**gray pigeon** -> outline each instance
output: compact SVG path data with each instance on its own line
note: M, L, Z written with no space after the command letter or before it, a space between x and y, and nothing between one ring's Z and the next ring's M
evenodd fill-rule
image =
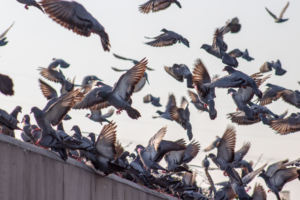
M261 174L259 174L259 177L263 178L268 188L276 195L277 199L277 200L281 200L279 193L287 182L293 181L294 179L298 178L299 174L297 173L297 169L296 167L286 168L291 164L286 160L275 163L271 165L267 168L267 171L263 170Z
M183 82L185 78L187 81L187 87L189 88L193 88L192 74L187 66L183 64L177 65L179 64L175 64L171 67L167 67L165 66L164 68L167 73L180 82Z
M211 83L207 83L204 85L210 88L218 87L223 88L233 87L237 88L242 87L246 88L248 86L252 88L255 95L259 97L260 98L262 97L262 93L258 88L257 84L256 84L255 80L246 74L240 71L235 70L235 69L230 66L224 66L226 67L222 70L225 71L226 71L230 74L226 76L221 78Z
M282 119L274 120L270 121L270 127L278 133L282 134L280 135L285 135L290 133L294 133L295 132L300 131L300 113L292 113L289 117Z
M116 54L113 54L116 58L124 60L132 61L135 66L139 61L137 60L127 58L120 56ZM121 71L119 72L124 71L129 71L127 70L120 70L116 68L111 68L116 71ZM147 67L146 69L150 71L153 71L154 69Z
M275 101L281 97L281 91L286 90L286 89L280 86L274 85L269 83L265 85L268 87L263 94L262 98L256 101L259 101L261 106L267 105Z
M0 133L14 137L12 136L15 136L10 134L12 134L14 130L22 130L16 125L20 122L18 120L13 117L13 116L9 114L4 110L0 109L0 125L1 129Z
M182 42L185 46L189 47L189 42L187 39L180 35L172 31L169 31L165 29L160 30L165 33L153 38L146 37L144 38L150 39L154 39L156 40L146 43L147 44L154 47L159 47L170 46L177 43L177 42L181 43Z
M210 153L208 156L220 169L224 171L224 175L226 174L230 174L230 176L234 178L240 185L242 185L242 181L239 176L237 176L234 172L232 167L231 164L234 160L235 155L234 148L235 150L236 136L236 132L233 126L228 126L217 148L218 149L217 156L214 154Z
M215 105L214 98L216 97L215 94L215 89L213 88L208 88L204 86L207 83L211 83L211 78L206 68L200 59L198 59L197 61L196 59L195 67L193 73L193 82L197 91L200 101L204 103L204 108L208 108L206 107L209 106L209 111L210 119L213 120L217 117L217 110L215 109Z
M260 67L260 71L261 73L265 73L273 70L272 69L273 63L267 62L266 62Z
M227 116L228 116L227 118L231 120L232 123L237 123L239 125L251 125L257 123L259 123L261 121L265 122L264 120L268 120L265 115L264 117L263 114L259 113L257 117L257 115L255 115L253 120L250 120L246 115L244 111L238 111L233 113L228 113Z
M188 101L183 97L182 96L181 106L179 107L176 106L176 101L174 96L175 104L175 105L171 107L170 106L169 113L172 119L182 126L185 129L183 130L187 130L187 133L189 140L192 140L193 136L192 130L192 126L190 122L190 113L188 107Z
M220 143L221 139L219 136L216 136L216 140L213 141L208 147L204 149L204 152L207 152L213 150L213 149L218 147Z
M287 71L283 69L281 64L280 60L277 60L275 64L272 60L272 65L273 63L272 67L273 67L275 71L275 75L281 76L285 74L286 72Z
M40 3L44 9L47 14L56 22L68 29L72 29L76 33L82 36L89 37L93 33L100 35L102 45L104 50L110 52L110 46L109 37L104 28L82 5L74 1L50 0L42 0Z
M146 81L147 82L149 86L148 76L146 72L145 71L143 76L136 86L133 92L135 92L133 93L141 91L141 89L146 85ZM121 70L117 68L113 67L111 68L115 71L121 72L126 71L126 72L129 70ZM145 68L148 69L148 68L149 67Z
M159 114L159 116L153 116L153 119L158 118L162 118L167 119L173 121L171 116L169 112L169 109L174 106L176 106L176 102L175 97L173 94L170 94L168 99L168 103L167 103L165 112L164 112L157 110L159 111L155 112Z
M102 122L106 122L110 123L111 122L106 119L112 116L114 112L114 109L113 108L111 109L107 112L108 113L102 114L101 109L99 110L90 110L91 112L91 114L86 114L86 117L93 121L98 122L102 125Z
M4 40L6 40L5 34L6 36L7 33L11 28L14 24L14 21L13 24L0 35L0 46L4 46L9 42Z
M224 34L225 34L229 32L233 33L237 33L239 32L241 28L241 24L239 23L239 19L236 17L234 18L229 22L226 23L225 27L224 27L220 28L222 29L224 28L224 32L223 30Z
M157 107L161 107L162 105L158 102L160 101L160 97L157 97L157 98L153 96L150 94L146 95L143 99L143 102L146 103L150 103L151 101L151 104Z
M69 64L62 59L59 59L53 58L53 62L52 62L49 64L48 69L56 68L59 64L60 68L67 68L71 65Z
M188 94L191 99L191 102L196 108L198 110L201 112L206 111L204 112L209 112L209 109L208 111L207 106L206 108L203 102L201 102L201 101L196 93L192 92L193 91L188 91Z
M44 12L41 6L34 0L17 0L19 3L26 4L25 7L25 9L29 10L27 9L29 9L28 6L33 6L39 9L44 13Z
M231 51L227 54L232 57L237 58L241 57L248 61L251 61L255 59L251 57L250 57L247 49L246 48L245 52L243 52L238 49L235 49Z
M281 23L286 21L289 19L282 19L283 15L288 7L289 5L289 1L283 9L281 13L280 14L279 18L275 17L277 16L275 15L266 8L267 12L274 18L276 23Z
M284 90L283 90L279 92L278 91L277 97L281 97L285 102L290 104L298 108L300 108L300 92L297 90L294 91L286 89Z
M251 102L248 103L249 107L250 105L250 109L251 109L256 113L266 114L265 115L267 114L272 115L276 120L278 117L279 116L275 114L267 108L263 106L257 105Z
M235 155L234 160L231 164L232 167L237 168L241 167L241 165L242 167L241 162L246 154L247 154L251 146L251 143L249 142L247 142L243 144L242 148L235 152ZM251 172L250 170L249 172Z
M210 163L208 159L207 158L207 154L204 159L202 161L202 167L206 170L208 170L210 165Z
M180 8L181 8L181 4L176 0L149 0L149 1L139 7L140 12L142 13L146 13L146 14L150 12L150 11L154 12L158 12L158 11L167 9L173 3L174 3Z
M9 76L1 74L0 75L0 91L2 94L11 96L14 95L14 92L13 87L14 85L12 80Z

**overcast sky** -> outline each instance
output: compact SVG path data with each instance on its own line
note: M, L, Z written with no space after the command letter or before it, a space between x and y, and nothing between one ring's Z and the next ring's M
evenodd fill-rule
M149 139L161 128L167 125L168 129L165 139L170 140L176 140L182 138L188 140L186 133L177 123L161 119L151 119L158 109L150 104L143 104L143 97L149 93L160 98L163 106L159 109L163 111L170 93L174 94L179 105L182 96L188 98L186 84L178 82L164 71L164 66L171 66L175 63L180 64L186 64L192 72L195 60L201 58L211 74L227 75L222 70L225 65L218 59L210 55L200 48L203 43L211 44L215 29L224 25L227 20L238 17L242 26L241 31L236 34L226 34L224 38L230 50L237 48L243 51L246 47L251 55L256 60L249 62L243 59L238 59L239 65L238 69L250 75L258 71L263 62L280 59L283 67L287 72L283 77L275 76L273 70L271 78L267 82L280 85L286 88L294 90L298 89L299 73L299 13L300 1L292 0L284 16L290 20L278 25L267 12L265 7L278 16L287 2L282 0L244 1L237 0L187 1L181 1L182 9L178 8L175 4L166 10L157 13L141 14L138 10L139 5L145 1L128 1L78 0L104 27L109 36L111 45L111 53L104 52L98 35L92 35L88 38L77 35L56 23L46 15L36 8L32 7L27 10L16 1L6 1L1 8L0 15L0 33L16 22L7 35L8 44L0 49L0 59L1 73L9 75L13 79L15 95L10 98L0 94L1 108L10 112L17 105L23 106L23 114L28 114L34 105L42 109L47 103L40 90L38 82L39 74L37 70L38 66L47 67L53 58L61 58L71 64L69 68L62 70L65 76L71 78L76 77L76 83L80 84L84 76L93 74L104 80L106 84L113 85L122 74L112 71L111 66L126 69L133 67L132 62L116 59L112 53L139 60L145 57L149 60L148 66L156 70L148 73L150 85L146 85L142 91L133 94L133 107L139 110L142 116L137 120L130 119L125 112L118 116L114 114L112 119L117 122L117 137L124 145L134 142L127 150L132 151L137 144L147 145ZM250 126L237 126L237 138L236 149L240 148L245 141L249 141L253 144L245 159L256 161L262 153L262 161L256 167L262 166L267 161L271 164L277 161L287 158L292 160L300 157L299 133L295 133L285 136L276 135L269 127L261 124L257 124ZM190 108L194 138L201 143L201 151L191 163L200 165L205 154L202 150L214 140L216 135L222 136L229 121L225 114L235 111L236 107L226 89L216 89L216 108L219 116L212 122L206 112L201 114L190 104ZM190 41L190 49L180 43L170 47L155 48L144 44L147 40L144 36L153 37L159 35L162 28L177 32ZM69 113L73 119L64 123L65 129L69 134L73 134L70 130L73 125L78 124L82 131L100 133L102 126L86 118L87 110L73 111ZM287 108L290 113L299 111L294 107L280 100L267 107L277 114L282 114ZM300 195L299 187L300 182L296 180L283 187L291 192L291 199L297 199ZM226 180L221 171L211 172L215 182ZM261 178L257 178L251 183L262 182L266 191L268 190ZM46 81L52 86L59 90L61 85ZM275 195L269 193L267 199L275 200ZM265 84L260 89L265 91ZM35 120L31 114L32 124ZM198 182L202 181L199 175ZM18 116L20 122L22 116ZM215 166L211 161L211 167Z

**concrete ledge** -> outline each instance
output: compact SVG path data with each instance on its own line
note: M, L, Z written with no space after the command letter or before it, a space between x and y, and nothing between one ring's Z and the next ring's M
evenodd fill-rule
M0 134L0 200L78 200L152 200L175 200L176 198L156 192L132 182L121 178L115 175L110 175L106 177L101 177L90 167L73 159L69 159L65 162L55 153L15 139L2 134Z

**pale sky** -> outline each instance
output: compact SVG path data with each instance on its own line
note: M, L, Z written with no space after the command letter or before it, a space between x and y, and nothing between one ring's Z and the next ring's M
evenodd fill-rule
M242 1L237 0L189 1L180 1L182 9L178 8L175 4L166 10L157 13L143 14L138 11L138 6L147 1L126 1L78 0L104 27L109 36L111 45L111 52L104 52L98 35L92 35L88 38L79 36L56 23L45 14L36 8L32 7L27 10L16 1L6 1L1 8L0 16L1 20L0 27L1 33L15 21L14 25L7 35L8 44L0 49L0 59L1 73L9 75L13 79L15 95L10 98L0 94L1 108L10 112L17 105L23 106L23 114L29 114L31 107L36 106L42 109L47 103L40 90L38 82L39 74L37 67L47 67L53 58L61 58L71 64L69 68L62 70L65 76L71 78L76 77L76 83L81 83L83 77L92 74L102 79L108 84L113 85L122 74L112 71L111 66L127 69L134 65L130 62L117 59L111 54L115 53L122 56L139 60L145 57L149 60L148 66L156 70L148 73L150 85L146 85L142 91L133 94L133 107L140 111L142 117L137 120L130 119L125 112L118 116L114 114L111 119L117 122L117 137L125 145L132 141L133 143L127 150L132 151L137 144L147 145L149 139L161 128L167 125L166 140L188 139L185 131L177 123L161 119L151 119L158 109L150 104L143 104L143 97L149 93L160 98L163 106L159 109L163 111L167 102L169 92L174 94L179 105L182 96L188 98L186 83L180 83L170 76L164 71L164 66L171 66L175 63L180 64L186 64L192 72L195 60L201 58L211 74L227 75L222 70L225 65L218 59L210 55L200 48L203 43L211 44L215 29L224 25L227 20L238 17L242 26L241 31L236 34L227 33L224 37L229 50L237 48L243 51L247 48L251 57L256 58L252 63L240 58L238 69L250 75L258 71L263 62L280 59L283 67L288 72L283 76L275 76L273 71L272 76L267 82L280 85L286 88L294 90L299 89L299 72L298 51L300 30L298 25L300 1L292 0L289 7L285 13L283 18L290 18L287 22L280 24L275 23L272 17L266 12L265 7L278 16L287 2L282 0ZM261 124L256 124L251 126L237 126L237 140L236 149L240 148L245 141L249 141L253 144L245 159L256 161L262 153L262 161L256 166L259 167L269 160L269 164L287 158L293 160L300 157L299 133L295 133L285 136L276 135L269 127ZM225 115L230 112L234 112L236 108L226 89L216 89L217 98L215 99L218 116L215 120L211 121L207 113L200 114L190 103L191 120L194 138L201 143L201 151L190 164L200 164L206 153L202 151L214 140L216 135L222 136L229 121ZM144 36L154 37L160 34L163 28L177 32L190 41L190 49L180 43L170 47L157 48L142 44L149 41ZM73 119L63 123L68 134L73 134L70 130L73 125L78 124L82 131L100 133L102 126L86 118L87 110L76 111L72 110L69 114ZM267 107L277 114L282 114L287 108L290 113L299 111L296 107L291 106L280 99ZM292 200L300 196L299 188L300 184L299 179L285 185L284 190L290 190ZM221 171L210 172L215 182L226 180ZM257 178L251 182L252 186L257 182L263 183L264 189L268 190L262 178ZM59 90L61 85L46 81L52 86ZM275 200L275 195L268 193L268 199ZM31 115L32 124L36 122ZM264 84L260 89L265 90ZM199 175L198 182L202 181ZM211 161L211 167L215 166Z

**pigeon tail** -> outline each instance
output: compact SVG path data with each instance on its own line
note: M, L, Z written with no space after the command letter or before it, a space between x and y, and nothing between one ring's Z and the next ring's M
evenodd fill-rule
M217 117L217 110L215 109L215 105L214 100L211 100L207 103L209 103L209 111L210 119L213 120Z
M0 40L0 46L4 46L9 42L4 40L6 40L6 37L4 37L4 38Z
M229 65L236 68L237 66L238 68L238 62L236 58L230 56L226 53L225 52L221 52L222 55L223 53L222 58L222 62L227 65Z
M104 50L104 51L108 51L109 53L110 49L111 45L110 46L109 37L108 35L104 30L98 33L99 37L100 35L102 45Z
M192 74L189 74L186 79L187 79L187 87L189 88L193 88L191 89L195 88L193 86Z
M140 113L135 109L129 106L128 106L123 110L126 110L127 113L130 118L135 119L139 119L137 118L141 117Z
M275 75L280 76L284 75L286 72L287 71L281 68L277 68L279 69L275 69Z

